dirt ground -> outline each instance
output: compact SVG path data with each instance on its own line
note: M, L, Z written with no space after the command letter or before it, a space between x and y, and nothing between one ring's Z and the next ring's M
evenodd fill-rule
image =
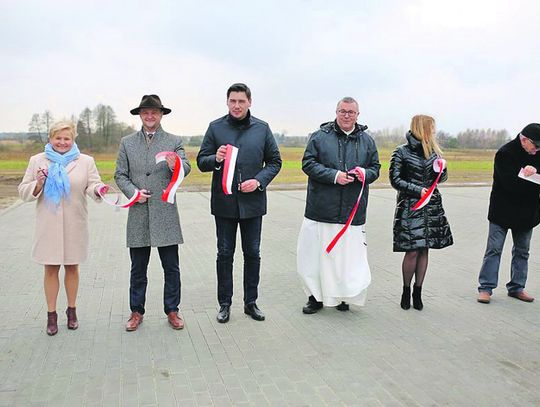
M0 210L5 209L18 200L18 192L17 188L21 180L17 177L0 177Z

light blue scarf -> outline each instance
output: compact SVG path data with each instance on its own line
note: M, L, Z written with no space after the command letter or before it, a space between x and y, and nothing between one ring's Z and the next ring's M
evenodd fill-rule
M48 142L45 147L45 152L46 156L51 162L48 169L47 177L44 188L44 196L47 201L51 203L54 207L58 207L62 198L68 198L70 193L70 184L68 176L67 177L66 166L72 161L80 156L80 152L75 142L69 152L62 154L56 152Z

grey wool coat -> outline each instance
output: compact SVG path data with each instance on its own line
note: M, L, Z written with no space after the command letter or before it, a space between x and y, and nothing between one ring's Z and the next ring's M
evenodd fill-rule
M157 153L165 151L174 151L180 156L186 177L191 169L190 164L186 157L182 142L181 137L165 132L160 126L149 143L142 130L122 138L119 149L114 178L118 186L125 196L129 198L133 196L135 189L145 189L150 191L151 196L146 203L136 203L129 208L127 224L127 247L161 247L184 243L183 242L177 203L172 204L162 201L161 196L172 178L172 172L165 161L156 164L155 157Z

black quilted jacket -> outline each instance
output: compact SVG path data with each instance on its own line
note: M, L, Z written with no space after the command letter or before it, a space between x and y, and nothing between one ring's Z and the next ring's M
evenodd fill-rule
M406 135L407 143L396 148L391 157L389 174L391 185L398 191L393 226L393 251L398 252L409 251L424 248L443 248L454 244L450 228L443 209L441 193L436 188L428 204L421 209L413 212L412 208L421 197L422 188L428 189L435 180L438 174L433 170L433 163L438 157L434 154L425 160L421 143L410 132ZM439 182L447 181L447 171L445 168Z
M347 136L334 121L321 124L320 129L311 135L305 150L302 162L302 169L308 176L308 182L305 217L319 222L345 224L356 202L362 186L360 182L356 180L344 186L334 183L338 170L346 172L359 166L365 169L366 185L357 211L351 225L363 225L366 221L366 214L370 184L378 178L380 167L377 150L374 140L364 131L368 127L356 124L353 132Z

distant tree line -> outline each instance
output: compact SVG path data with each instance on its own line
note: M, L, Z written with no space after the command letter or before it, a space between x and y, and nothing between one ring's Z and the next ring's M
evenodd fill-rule
M90 149L93 151L102 151L107 149L112 146L116 147L122 137L135 131L133 127L116 120L116 115L111 106L99 104L93 109L86 107L80 114L78 118L73 116L69 119L76 124L78 137L77 142L80 148ZM42 114L34 113L29 123L29 139L41 143L45 142L48 136L49 130L54 121L53 114L47 110Z
M101 151L116 147L122 137L135 131L133 127L121 122L117 121L115 113L111 106L99 104L93 109L86 107L78 117L73 116L69 119L76 123L78 136L77 142L80 147L94 151ZM507 130L481 129L468 129L455 135L442 131L437 131L437 138L442 148L492 149L497 149L510 139ZM48 109L41 114L33 114L28 126L29 139L42 143L46 141L50 127L54 120L52 113ZM380 148L392 148L405 142L406 127L402 126L394 128L386 128L372 131L368 130ZM279 145L287 147L303 147L307 144L310 134L306 136L290 136L285 131L272 134ZM202 142L204 135L182 136L184 144L188 146L199 147Z
M289 136L285 133L272 133L278 145L288 147L303 147L307 144L308 136ZM184 145L198 147L201 145L204 135L196 135L194 136L182 136L183 141Z
M443 131L437 131L437 140L443 149L497 149L507 142L510 138L507 130L481 129L468 129L460 132L455 136ZM404 126L391 129L387 128L382 130L368 131L376 141L378 147L385 148L392 148L406 142L405 135L407 131Z

